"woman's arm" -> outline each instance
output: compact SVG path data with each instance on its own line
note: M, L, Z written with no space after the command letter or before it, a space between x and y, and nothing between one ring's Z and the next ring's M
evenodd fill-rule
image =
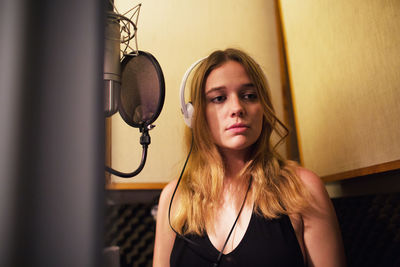
M341 235L334 208L322 181L315 173L303 168L299 168L297 172L299 176L310 193L312 197L310 201L311 207L302 214L302 217L304 225L304 232L303 234L308 266L325 267L341 267L346 265L345 257Z
M169 225L168 218L168 212L169 206L171 199L172 194L175 188L177 180L171 182L162 190L159 201L157 214L156 229L155 242L153 260L153 267L159 267L170 266L170 256L173 246L175 238L175 234L172 230Z

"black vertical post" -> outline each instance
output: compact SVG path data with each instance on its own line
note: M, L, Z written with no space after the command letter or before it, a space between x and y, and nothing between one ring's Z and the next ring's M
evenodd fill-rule
M12 119L6 122L15 128L12 145L15 153L9 172L12 178L7 180L11 192L8 201L12 210L9 224L0 229L11 233L6 236L10 242L4 251L11 252L5 262L12 266L67 266L84 267L101 265L104 176L104 122L103 99L103 63L104 5L102 1L94 0L74 1L30 0L6 0L6 3L17 2L20 9L11 15L20 17L19 24L13 29L19 31L19 50L14 52L18 60L14 74L15 112ZM1 63L1 70L8 67ZM14 63L11 58L8 63Z

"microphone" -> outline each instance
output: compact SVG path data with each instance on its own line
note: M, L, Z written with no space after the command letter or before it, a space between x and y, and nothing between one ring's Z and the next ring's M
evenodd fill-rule
M105 166L106 171L115 175L125 178L133 177L140 173L146 162L148 146L152 143L148 132L154 127L153 122L158 118L163 106L165 95L165 83L163 74L160 66L154 56L149 53L138 50L136 37L137 23L141 3L131 9L123 15L119 14L112 0L106 0L108 4L108 9L105 27L104 60L104 108L105 116L110 116L114 114L118 111L124 121L129 125L139 129L142 134L140 138L140 143L142 146L142 158L139 166L135 171L128 173L120 172L109 167ZM136 50L131 48L129 44L133 38L136 45ZM132 15L129 19L125 15L132 11ZM136 25L132 20L136 13ZM119 47L122 43L126 47L122 49ZM122 60L120 57L121 51L123 55ZM128 48L133 51L128 53Z
M105 31L105 39L104 62L104 104L104 110L106 116L110 116L117 112L118 106L118 98L120 90L121 84L121 74L120 51L120 41L121 37L120 30L120 24L118 20L113 15L117 13L110 11L107 17Z

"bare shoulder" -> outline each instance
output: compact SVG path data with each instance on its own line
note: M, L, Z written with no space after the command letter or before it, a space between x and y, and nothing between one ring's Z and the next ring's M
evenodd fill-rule
M310 170L300 166L297 166L295 167L296 173L304 183L308 186L319 186L323 185L323 184L320 177L316 174Z
M327 192L324 184L320 177L313 172L303 167L296 167L296 173L304 185L311 195L310 208L301 213L304 226L303 236L308 265L313 266L326 266L337 267L346 265L341 235L334 208ZM324 240L323 244L320 240Z
M164 188L161 193L159 200L157 216L156 225L156 230L154 251L153 262L153 266L162 267L169 266L169 259L172 249L175 237L174 233L171 229L169 225L169 208L171 199L175 189L177 183L177 179L168 183Z
M171 206L171 213L172 215L175 208L175 204L172 205L171 201L173 200L173 203L179 202L179 194L177 193L175 194L176 187L179 179L175 179L171 181L162 189L159 199L158 206L158 213L162 214L163 219L169 218L166 215L169 209L170 204Z
M159 205L164 203L165 202L169 202L175 190L178 180L179 179L175 179L171 181L162 189L160 196Z
M306 188L314 198L316 198L320 200L325 199L329 199L329 197L324 184L322 180L318 175L313 172L312 171L300 166L296 166L295 169L296 173Z

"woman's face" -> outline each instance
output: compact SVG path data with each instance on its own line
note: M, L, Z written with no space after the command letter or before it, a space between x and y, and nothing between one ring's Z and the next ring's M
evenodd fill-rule
M206 117L213 139L216 144L222 151L237 150L247 150L250 146L256 142L261 133L262 128L263 116L262 107L259 101L256 89L251 81L242 65L235 61L228 61L212 71L207 78L205 86L206 110Z

